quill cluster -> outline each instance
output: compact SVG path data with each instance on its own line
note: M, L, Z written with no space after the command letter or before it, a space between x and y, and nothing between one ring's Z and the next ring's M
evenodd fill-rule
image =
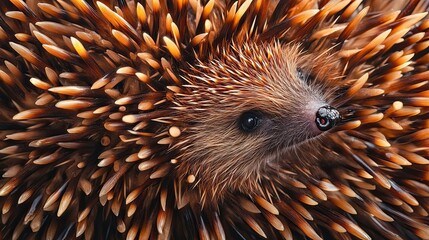
M11 239L302 239L429 239L429 36L428 1L336 0L207 0L45 0L9 0L0 2L0 237Z

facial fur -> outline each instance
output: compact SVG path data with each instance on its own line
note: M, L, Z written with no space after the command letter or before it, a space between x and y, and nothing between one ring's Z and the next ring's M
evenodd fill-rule
M179 158L181 162L179 172L185 176L191 174L197 177L196 185L210 185L215 187L203 189L213 189L211 193L203 192L213 197L218 197L223 192L238 190L248 191L255 188L268 169L290 164L291 165L314 164L310 162L297 163L288 157L289 153L297 151L305 144L311 144L322 132L315 127L316 110L331 103L333 92L332 79L339 75L334 69L335 62L331 60L328 54L310 55L300 51L299 46L294 44L283 45L278 43L259 43L267 46L261 47L256 44L246 44L242 46L233 46L228 51L224 50L206 62L200 62L182 74L187 83L187 91L177 95L175 100L178 108L182 110L184 122L188 123L183 138L175 148L183 150ZM248 115L253 116L257 122L255 128L250 131L243 129L243 122Z

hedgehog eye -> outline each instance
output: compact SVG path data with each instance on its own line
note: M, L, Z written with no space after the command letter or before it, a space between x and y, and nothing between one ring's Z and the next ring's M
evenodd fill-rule
M251 132L257 129L260 124L260 119L259 114L253 111L249 111L244 113L240 116L239 122L241 130L245 132Z
M297 76L300 80L305 81L307 80L307 76L306 75L301 68L297 68Z

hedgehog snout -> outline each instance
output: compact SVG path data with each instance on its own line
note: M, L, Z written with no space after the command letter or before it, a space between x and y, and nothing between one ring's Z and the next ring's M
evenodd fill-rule
M326 131L334 127L340 120L340 114L337 109L334 108L328 105L320 107L317 111L316 114L315 122L318 129L322 131Z
M304 108L305 109L303 112L306 123L311 133L310 136L315 136L321 134L322 132L330 130L338 124L341 118L339 111L322 100L314 100L308 102Z

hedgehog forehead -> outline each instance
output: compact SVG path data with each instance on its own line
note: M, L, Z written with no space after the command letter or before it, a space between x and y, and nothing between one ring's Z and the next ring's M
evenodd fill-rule
M274 68L278 68L290 72L295 72L300 56L303 56L299 49L299 45L293 44L280 44L275 42L266 44L258 43L246 43L240 47L235 46L234 44L226 46L213 55L211 59L204 61L199 60L197 64L189 64L189 71L184 71L185 75L189 75L195 78L196 82L186 77L184 79L192 84L197 84L201 83L215 85L213 84L228 85L226 84L239 85L266 84L266 80L263 76Z
M304 61L300 59L301 53L297 45L281 45L277 43L262 45L260 44L244 44L241 48L233 45L228 50L224 50L216 57L206 62L201 61L197 64L190 66L189 70L185 72L183 77L188 84L184 86L191 88L192 98L193 102L201 102L217 104L219 103L226 107L230 105L235 108L241 106L252 105L269 110L278 110L279 107L285 109L292 109L296 100L312 93L313 89L308 84L297 77L299 65ZM199 107L203 106L199 103Z

